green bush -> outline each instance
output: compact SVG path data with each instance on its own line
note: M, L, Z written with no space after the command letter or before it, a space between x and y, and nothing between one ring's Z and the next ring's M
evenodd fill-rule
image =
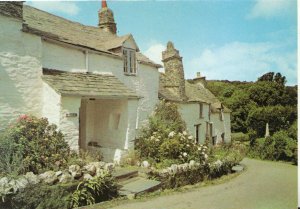
M249 155L251 157L258 157L262 159L272 160L276 160L289 161L294 163L297 164L297 141L296 141L289 137L289 134L285 131L277 131L273 136L265 138L262 138L256 139L254 144L251 148Z
M234 141L238 141L243 142L248 141L250 140L249 135L242 133L243 132L240 132L236 133L232 133L231 136L231 140Z
M48 120L44 118L39 119L35 117L23 115L18 119L17 123L8 128L1 137L0 144L0 150L5 156L4 158L0 157L0 173L7 174L13 170L18 174L30 171L38 173L46 169L54 170L66 164L70 149L61 132L57 131L57 127L53 124L49 124ZM20 164L20 169L16 169L14 165L15 163ZM6 169L4 165L10 165ZM4 150L8 148L9 152Z
M234 143L233 141L233 143L216 147L212 148L211 151L212 152L209 159L210 165L209 178L214 179L212 178L217 178L223 175L230 173L233 166L238 164L243 159L247 152L247 150L246 146L240 143Z
M201 145L197 145L194 140L193 137L188 135L185 124L181 117L176 105L172 103L161 101L157 106L154 114L149 118L149 122L148 126L142 129L140 136L136 139L136 143L135 147L138 152L140 157L144 159L158 163L168 159L169 160L178 160L182 163L191 161L189 160L204 161L207 156L207 147Z
M66 209L71 208L70 202L72 193L76 190L77 183L70 183L66 184L60 184L51 186L43 184L39 184L27 187L24 191L17 193L7 197L5 203L0 201L0 208L12 209L16 208L21 209L33 209L31 208L40 209L48 208L55 209Z
M103 175L92 178L84 181L80 183L77 187L76 191L72 194L71 199L71 204L72 208L98 203L107 200L112 199L112 198L117 196L118 194L118 190L113 177L108 173L103 173Z

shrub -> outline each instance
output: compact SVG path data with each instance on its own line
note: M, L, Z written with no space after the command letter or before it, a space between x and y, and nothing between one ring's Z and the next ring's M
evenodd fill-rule
M77 183L69 183L67 184L63 184L55 185L51 186L43 184L39 184L27 187L24 191L16 193L17 194L12 195L7 198L5 203L0 201L0 208L13 209L13 208L24 209L30 209L34 208L39 209L49 208L54 209L66 209L71 208L70 201L71 195L76 189Z
M80 183L77 187L76 191L72 194L71 199L71 204L72 208L98 203L102 201L109 200L118 195L117 185L116 185L114 180L110 174L106 172L101 175L88 180L86 180Z
M258 157L262 159L275 160L279 160L288 161L292 162L296 164L297 162L297 142L291 138L289 136L287 132L285 131L277 131L273 136L265 138L260 138L255 140L254 146L251 147L250 154L251 157Z
M168 159L171 160L178 160L183 163L191 160L204 161L207 156L207 147L201 145L197 145L194 140L192 136L189 136L187 132L185 131L186 127L184 122L181 117L176 105L165 101L161 101L158 105L155 112L149 119L149 125L142 129L139 137L137 138L135 148L139 153L140 157L151 161L152 160L158 163Z
M242 133L243 132L240 132L236 133L232 133L231 136L231 140L234 141L238 141L243 142L248 141L250 140L249 135Z
M247 149L244 144L238 143L231 143L233 144L224 145L212 148L210 158L209 157L210 165L209 178L216 178L226 174L231 173L231 170L233 166L238 164L244 157L247 151Z
M19 118L16 124L15 124L6 130L0 141L0 149L9 148L9 152L5 154L6 157L0 159L1 169L0 173L7 173L11 172L12 166L14 163L21 159L21 170L14 170L18 173L30 171L37 173L46 169L54 169L65 164L70 151L68 144L64 139L62 133L58 131L56 125L48 123L48 120L44 118L39 119L35 117L23 115ZM6 169L2 166L7 164L11 166Z
M103 157L102 156L101 152L97 150L98 151L91 151L83 150L79 150L79 153L75 152L76 151L71 151L69 156L67 159L67 164L68 166L76 164L82 167L91 162L100 161L101 161Z

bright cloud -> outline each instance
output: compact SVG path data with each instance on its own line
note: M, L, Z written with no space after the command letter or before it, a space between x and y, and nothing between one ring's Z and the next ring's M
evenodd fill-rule
M30 1L32 2L28 2L28 4L39 9L50 12L59 12L64 13L68 15L76 15L78 14L80 9L79 8L76 4L76 2L66 1Z
M163 44L159 43L155 43L151 45L150 45L148 49L144 51L144 54L149 58L155 62L162 65L162 50L163 52L166 48Z
M276 16L279 16L291 13L292 10L293 12L293 8L295 8L297 7L296 0L256 0L256 1L253 7L250 12L247 16L247 18L257 18L259 17L268 18Z
M267 72L273 71L274 72L279 72L287 77L288 84L296 84L297 82L296 51L292 52L292 51L287 52L283 49L286 47L282 44L266 43L251 43L233 42L220 47L213 47L204 49L199 57L193 59L186 64L190 72L187 72L187 77L193 77L198 70L203 75L210 79L219 79L247 81L255 81L258 77Z

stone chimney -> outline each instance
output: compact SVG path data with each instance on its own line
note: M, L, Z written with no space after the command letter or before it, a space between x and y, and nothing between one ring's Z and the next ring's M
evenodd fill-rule
M0 14L2 14L6 16L16 18L22 20L23 20L23 1L0 1Z
M167 46L166 50L162 52L162 61L164 65L165 73L166 77L165 88L167 88L171 90L179 97L183 100L186 100L185 87L184 69L183 68L182 57L180 57L179 52L179 51L174 48L174 44L173 43L169 41L167 44Z
M199 72L196 73L196 78L193 79L193 83L200 85L203 85L201 86L206 87L207 83L206 81L206 77L200 75L202 74Z
M102 0L102 7L99 11L98 14L99 18L99 22L98 24L99 28L103 29L105 31L113 33L111 34L116 34L117 28L116 29L116 24L114 20L114 16L112 10L107 7L107 3L106 0Z

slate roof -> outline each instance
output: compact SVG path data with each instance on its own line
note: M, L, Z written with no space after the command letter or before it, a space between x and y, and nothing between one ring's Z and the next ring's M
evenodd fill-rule
M117 54L110 51L109 50L121 47L124 42L129 38L133 38L131 34L126 35L122 36L118 36L109 32L100 29L100 28L92 26L88 26L62 18L38 9L32 7L24 4L23 9L23 16L24 22L23 27L23 31L35 34L44 37L71 44L78 46L86 47L92 49L113 55L121 58L122 54ZM155 63L143 55L144 56L137 56L138 62L145 64L151 65L158 68L162 66Z
M137 94L133 91L128 88L119 80L115 76L108 74L100 74L80 73L52 70L44 68L43 71L42 79L59 94L67 96L79 96L96 97L119 98L138 98Z
M166 77L164 73L160 73L159 93L159 97L170 101L185 103L200 102L210 104L213 112L218 112L220 108L224 108L223 112L232 112L228 108L223 105L222 104L208 89L203 86L197 84L191 83L186 80L185 83L185 92L188 100L184 100L175 94L170 90L167 88L165 88L165 82L167 78Z

